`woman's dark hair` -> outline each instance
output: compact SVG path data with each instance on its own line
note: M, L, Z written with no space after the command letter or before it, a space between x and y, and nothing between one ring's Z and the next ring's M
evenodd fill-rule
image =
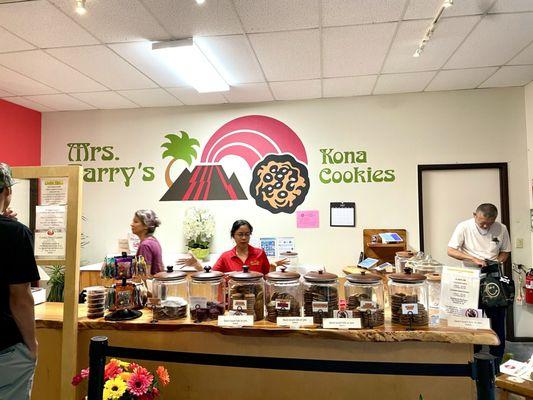
M231 237L232 239L234 235L237 230L242 226L248 226L249 229L251 234L253 232L253 228L249 222L245 220L236 220L233 224L231 230Z

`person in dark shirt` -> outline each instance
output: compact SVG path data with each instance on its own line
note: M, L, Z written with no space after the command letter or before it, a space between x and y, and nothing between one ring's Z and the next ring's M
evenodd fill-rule
M29 400L37 358L37 344L35 332L34 302L30 286L31 282L40 280L34 256L33 245L33 235L28 228L16 220L15 215L8 207L11 201L13 180L10 167L6 164L0 162L0 253L2 257L0 263L0 369L0 399L19 400Z

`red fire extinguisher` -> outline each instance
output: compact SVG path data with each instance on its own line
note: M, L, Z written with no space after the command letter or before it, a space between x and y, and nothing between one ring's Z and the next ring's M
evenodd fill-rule
M525 299L527 304L533 304L533 269L531 269L527 272L525 280Z

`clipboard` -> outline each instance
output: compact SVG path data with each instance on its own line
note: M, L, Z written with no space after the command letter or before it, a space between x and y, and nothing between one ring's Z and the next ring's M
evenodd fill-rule
M330 205L330 227L355 227L355 202L331 202Z

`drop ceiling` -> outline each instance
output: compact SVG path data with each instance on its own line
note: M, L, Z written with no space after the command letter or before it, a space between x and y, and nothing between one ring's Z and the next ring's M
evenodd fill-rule
M87 0L87 14L80 16L74 12L75 0L37 0L9 3L0 2L0 98L43 112L56 111L149 107L254 102L514 86L523 86L533 80L533 0L455 0L453 7L446 9L421 57L411 57L443 0L207 0L201 7L193 0ZM230 92L198 93L151 55L151 42L193 37L231 86Z

